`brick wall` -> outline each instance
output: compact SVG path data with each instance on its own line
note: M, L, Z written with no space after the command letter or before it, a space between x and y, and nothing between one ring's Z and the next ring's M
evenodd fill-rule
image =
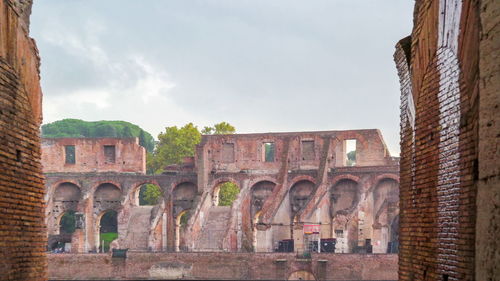
M401 83L401 159L400 206L401 210L399 276L400 280L485 280L494 277L498 270L498 248L493 233L499 218L494 202L498 205L498 191L493 188L496 182L498 188L498 122L498 76L498 40L493 38L498 32L498 3L483 1L480 15L481 1L420 0L415 3L414 26L411 36L400 41L396 48L395 58ZM478 180L484 183L484 193L491 197L476 205L476 196L478 189ZM490 36L481 35L481 22L488 22ZM491 246L487 254L481 253L474 245ZM475 259L481 255L483 263L475 269ZM482 157L478 152L484 147L489 152ZM489 213L486 220L477 213ZM484 60L489 66L480 66L480 60ZM476 232L476 221L479 228L486 230ZM493 128L487 123L496 125L496 134ZM485 172L478 172L484 164ZM485 47L480 49L480 41ZM480 83L480 74L484 77ZM490 269L481 269L482 265ZM484 270L490 271L483 275ZM485 120L480 122L482 116Z
M186 279L191 279L274 280L287 280L292 273L304 271L310 273L318 280L397 280L397 255L393 254L386 255L326 254L314 254L311 260L302 260L296 259L293 253L252 254L238 253L128 253L127 259L117 259L105 254L49 254L49 275L51 280L86 279L119 279L128 280L157 279L178 279L182 277Z
M28 35L28 20L32 1L0 0L0 7L0 275L2 280L44 280L46 276L46 259L45 252L46 238L44 220L44 207L43 200L44 190L40 159L40 149L39 128L41 121L41 99L42 95L39 83L39 60L35 43Z
M42 141L42 161L44 173L56 173L61 172L68 173L75 172L79 173L94 172L123 172L146 173L146 153L144 147L140 146L137 138L44 138ZM66 163L65 146L74 146L74 163ZM105 146L109 148L114 157L114 161L110 161L110 155L106 155Z

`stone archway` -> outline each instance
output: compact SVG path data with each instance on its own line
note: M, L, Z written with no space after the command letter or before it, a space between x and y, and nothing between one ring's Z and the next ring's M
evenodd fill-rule
M314 274L308 271L303 270L299 270L292 273L288 276L287 280L316 280Z
M194 183L188 182L183 182L174 187L172 194L173 204L172 218L174 221L174 247L175 251L180 251L182 248L181 241L182 241L181 237L182 233L181 218L188 215L189 210L193 208L194 201L196 197L197 193L197 187Z
M262 208L265 202L272 194L273 190L276 185L274 182L264 180L258 182L251 187L250 202L250 209L249 207L250 215L251 233L252 243L252 247L253 251L259 251L258 239L258 231L257 227Z
M240 186L236 183L230 180L226 181L218 182L216 186L214 187L212 195L212 201L214 206L231 206L234 201L237 197L240 191Z

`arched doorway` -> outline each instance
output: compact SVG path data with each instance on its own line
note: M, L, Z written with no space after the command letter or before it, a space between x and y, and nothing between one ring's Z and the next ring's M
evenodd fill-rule
M268 181L260 181L252 186L251 191L251 202L250 211L252 238L252 247L253 251L261 251L258 242L258 237L259 233L257 227L257 225L262 208L267 199L270 197L276 184L272 182ZM261 233L260 235L265 235L265 233ZM264 248L262 251L265 251Z
M226 182L219 183L214 189L213 196L213 205L216 206L231 206L238 196L240 190L239 186L235 183L230 181L226 181Z
M176 186L173 191L173 215L175 231L175 238L174 243L175 251L179 251L185 249L185 241L181 237L183 236L184 228L187 224L187 220L189 219L189 210L192 209L194 201L196 197L197 191L197 186L194 184L189 182L185 182Z
M48 231L49 235L48 240L48 250L55 252L63 252L71 250L71 242L73 234L75 230L76 223L75 222L75 212L77 211L81 196L81 189L76 185L69 182L65 182L60 184L55 188L50 206L50 214L48 218Z
M135 200L135 205L142 206L151 206L156 205L160 203L163 197L163 193L161 188L158 185L150 183L146 183L141 185L140 185L137 189L134 196Z
M373 191L373 249L374 253L386 253L390 251L392 246L391 240L392 240L391 236L397 236L397 230L394 234L391 226L395 219L399 214L399 208L398 204L399 200L399 183L395 180L391 178L384 178L378 182Z
M359 201L360 193L358 184L356 181L349 179L342 179L333 186L330 190L330 214L332 219L331 226L331 233L336 239L336 252L345 253L349 253L358 246L358 225L357 220L350 219Z
M110 247L110 243L114 240L118 238L118 227L117 212L114 210L107 210L100 216L99 223L99 246L100 244L99 252L108 252Z
M290 274L287 280L316 280L316 278L314 276L314 274L308 271L302 270L298 270L300 271L296 271Z

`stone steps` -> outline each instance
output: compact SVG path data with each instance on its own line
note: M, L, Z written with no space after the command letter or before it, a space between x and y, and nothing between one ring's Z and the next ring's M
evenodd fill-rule
M212 206L209 211L208 216L202 229L201 237L196 244L195 251L222 251L222 243L224 238L227 233L227 229L229 222L231 210L231 206Z
M149 231L151 223L151 212L154 206L136 206L131 209L129 222L128 225L127 234L124 240L124 244L122 248L127 248L131 250L147 250L148 247Z

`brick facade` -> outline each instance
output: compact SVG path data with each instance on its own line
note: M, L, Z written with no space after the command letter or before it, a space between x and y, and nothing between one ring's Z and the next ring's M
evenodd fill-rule
M336 252L347 253L367 251L367 239L373 240L373 253L386 253L393 250L388 246L397 244L397 233L399 218L398 196L399 192L398 159L390 156L379 130L349 130L341 131L247 134L204 136L196 150L195 159L178 166L168 166L164 174L154 176L117 170L113 172L103 170L75 173L73 166L87 159L102 158L102 148L113 140L117 143L124 142L117 139L49 139L43 141L44 161L52 161L43 165L59 172L46 173L47 204L46 219L49 229L49 249L58 242L71 243L71 252L84 253L100 251L99 235L100 219L104 213L114 209L118 214L118 247L144 251L190 251L273 252L282 239L295 239L295 251L302 251L306 248L302 227L309 223L321 224L319 238L340 238ZM138 206L139 187L145 183L157 184L163 192L162 201L155 206ZM85 225L71 236L60 232L60 218L68 211L82 213ZM232 206L222 207L217 205L220 183L233 182L241 189ZM63 152L66 145L76 145L76 164L64 164ZM356 158L354 166L346 161L347 140L356 140ZM185 226L180 226L180 216L188 214L189 220ZM119 148L134 151L135 142ZM273 145L272 154L266 153L265 146ZM100 191L107 191L110 196L101 199ZM343 232L342 237L336 237L338 231ZM308 149L304 153L304 142ZM125 154L117 150L117 155Z
M144 174L146 171L146 153L144 147L140 146L137 138L42 138L42 160L44 173L71 172L82 173L95 172L140 173ZM74 153L70 161L68 153L65 148L71 146Z
M331 255L325 254L313 254L311 260L297 259L293 253L215 253L128 253L127 259L112 258L106 254L71 254L49 255L49 275L55 280L83 279L102 280L114 279L127 280L164 280L187 279L196 280L200 279L215 280L375 280L397 280L397 255L391 254L362 255L358 254Z
M39 83L39 61L38 52L34 41L28 36L29 30L29 15L31 11L31 1L0 0L0 7L0 276L1 280L44 280L46 276L46 260L45 251L46 239L44 219L44 189L40 156L40 149L39 128L41 121L41 101L42 95Z
M498 239L493 237L493 231L498 236L498 203L499 150L498 141L498 64L498 36L499 6L498 1L416 1L414 26L411 36L400 41L396 47L395 59L401 82L401 206L399 280L493 280L498 274ZM481 22L487 22L490 29L481 29ZM488 152L481 155L483 148Z

